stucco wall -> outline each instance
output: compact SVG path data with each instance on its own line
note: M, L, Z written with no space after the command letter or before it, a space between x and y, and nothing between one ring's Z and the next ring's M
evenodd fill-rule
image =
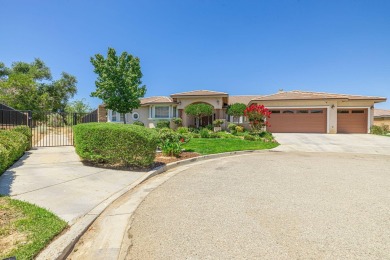
M373 121L374 125L380 126L385 125L386 125L390 126L390 118L374 118L374 123Z

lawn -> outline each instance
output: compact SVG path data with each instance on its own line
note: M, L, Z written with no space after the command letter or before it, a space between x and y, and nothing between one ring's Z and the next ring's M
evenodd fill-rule
M11 199L8 197L0 197L0 259L15 256L17 260L24 259L33 259L51 240L67 226L66 222L60 219L52 213L46 210L31 204L17 200Z
M233 139L211 138L192 138L188 143L183 146L187 151L191 151L199 153L204 155L209 154L221 153L226 152L248 150L257 150L270 149L278 146L278 144L271 142L251 141L239 139Z

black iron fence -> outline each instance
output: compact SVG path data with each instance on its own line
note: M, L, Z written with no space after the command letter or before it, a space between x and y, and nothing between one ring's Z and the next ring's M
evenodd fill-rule
M20 125L25 125L30 127L32 135L32 146L35 147L62 146L71 146L74 144L73 139L73 126L81 123L98 122L97 110L90 113L76 113L54 112L36 112L26 111L8 110L0 109L0 129L10 129Z

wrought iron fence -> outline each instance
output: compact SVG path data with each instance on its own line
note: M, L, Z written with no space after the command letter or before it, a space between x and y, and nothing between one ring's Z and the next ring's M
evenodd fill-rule
M98 122L97 110L93 111L90 113L76 113L54 112L46 112L38 111L40 112L22 111L0 109L0 129L11 129L20 125L25 125L30 127L32 135L32 146L35 147L62 146L71 146L74 144L73 139L73 126L82 123Z

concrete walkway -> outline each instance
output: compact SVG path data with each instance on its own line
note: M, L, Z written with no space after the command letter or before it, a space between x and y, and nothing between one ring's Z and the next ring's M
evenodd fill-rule
M390 155L390 137L367 134L313 134L291 133L275 133L274 135L276 139L281 145L274 149L275 151L298 152L331 152L348 153L371 154L375 154Z
M121 171L84 166L75 152L74 147L70 146L63 146L61 147L47 147L29 151L12 167L0 177L0 194L9 195L13 198L30 202L50 210L66 221L71 225L78 219L102 204L114 194L130 185L148 173L140 172Z

